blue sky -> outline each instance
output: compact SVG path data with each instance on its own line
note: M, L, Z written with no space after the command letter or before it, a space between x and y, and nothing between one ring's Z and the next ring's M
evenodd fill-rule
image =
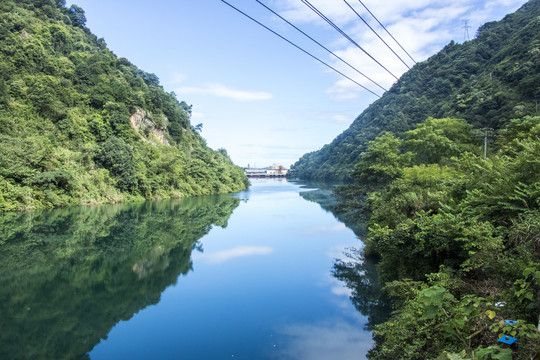
M235 163L241 166L264 167L276 162L288 167L304 154L319 149L345 130L362 111L377 98L357 85L339 75L240 14L219 0L79 0L69 2L80 6L86 11L87 27L99 37L103 37L111 50L118 56L127 58L143 70L157 75L166 91L174 91L179 99L193 105L192 125L203 123L202 135L213 149L225 148ZM478 27L487 21L498 20L527 2L523 0L487 0L483 1L461 0L362 0L417 62L425 60L451 41L463 42L465 38L464 20L468 20L470 38L474 37ZM323 21L299 0L260 0L386 88L396 80ZM395 75L402 75L408 69L369 30L343 0L310 0L313 4ZM327 53L270 12L254 0L227 0L232 4L372 90L381 93L378 88ZM368 14L357 0L347 0L380 34L391 45L395 44ZM395 45L395 50L407 62L407 57Z

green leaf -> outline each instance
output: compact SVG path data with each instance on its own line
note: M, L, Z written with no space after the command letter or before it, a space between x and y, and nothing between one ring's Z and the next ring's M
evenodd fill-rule
M488 310L485 312L486 314L489 318L490 319L491 319L495 318L496 314L494 311Z
M475 353L479 360L487 359L498 360L512 360L512 351L509 349L503 349L497 345L493 345L485 348L478 349Z
M437 314L438 310L438 308L437 306L429 305L424 309L424 313L422 317L421 316L421 320L425 320L434 318Z

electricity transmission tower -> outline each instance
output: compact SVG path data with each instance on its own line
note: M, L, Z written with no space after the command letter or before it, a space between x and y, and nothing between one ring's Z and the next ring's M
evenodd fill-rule
M462 28L464 29L464 41L468 41L470 40L469 29L471 26L469 24L469 19L464 19L466 20L462 20L462 21L464 24Z

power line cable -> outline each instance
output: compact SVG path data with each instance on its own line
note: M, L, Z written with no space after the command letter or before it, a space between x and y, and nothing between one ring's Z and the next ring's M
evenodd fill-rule
M377 18L361 0L358 1L362 4L362 5L369 13L378 23L388 34L398 45L409 57L415 64L417 63L412 57L394 37L388 30Z
M341 61L355 71L361 75L383 90L388 91L387 89L382 86L360 71L352 65L336 54L323 45L319 42L293 24L273 10L259 0L256 0L257 2L275 15L298 31L311 40Z
M349 80L374 95L380 98L381 96L362 85L325 62L320 59L284 37L268 27L231 4L224 0L221 1L248 18L280 38L292 45L298 49L321 63Z
M347 1L348 0L343 0L350 9L363 21L365 25L369 27L369 28L388 48L410 71L410 68L406 62L394 51L378 33L367 23L364 19Z
M362 51L369 57L374 61L387 72L397 80L399 79L389 70L364 49L355 41L340 28L314 6L307 0L301 0L302 2L318 15L330 25L343 36Z

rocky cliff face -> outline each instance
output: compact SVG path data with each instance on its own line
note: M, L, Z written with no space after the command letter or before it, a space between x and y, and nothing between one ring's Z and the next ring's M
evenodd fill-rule
M163 128L150 119L149 113L140 108L136 108L135 113L132 114L130 118L130 122L133 127L142 137L148 141L153 142L156 138L160 144L169 145L169 141L166 139L164 128L168 122L168 120L164 115Z

